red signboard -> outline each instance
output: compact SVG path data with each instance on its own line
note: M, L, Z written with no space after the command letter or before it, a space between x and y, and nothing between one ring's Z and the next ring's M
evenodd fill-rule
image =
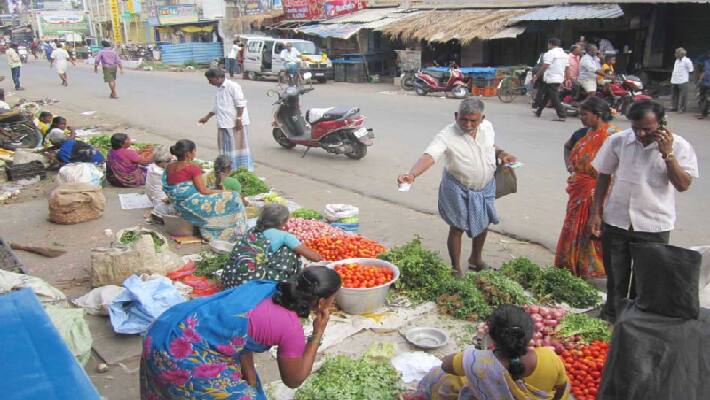
M335 17L358 11L366 7L366 0L283 0L283 8L287 19L292 20L321 20Z

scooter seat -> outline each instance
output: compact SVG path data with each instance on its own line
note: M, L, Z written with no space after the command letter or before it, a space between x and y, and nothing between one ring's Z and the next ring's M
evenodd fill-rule
M348 118L348 117L356 114L360 111L358 107L344 107L340 108L335 107L331 108L320 108L322 109L315 108L307 110L306 118L309 123L313 124L318 122L335 120Z

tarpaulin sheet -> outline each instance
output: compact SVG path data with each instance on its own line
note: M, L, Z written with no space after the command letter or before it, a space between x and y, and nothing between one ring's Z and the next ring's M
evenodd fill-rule
M77 400L100 399L99 395L86 374L71 353L48 317L34 293L29 289L24 289L0 296L0 354L0 374L3 384L1 397L5 400L24 400L31 399L54 400Z

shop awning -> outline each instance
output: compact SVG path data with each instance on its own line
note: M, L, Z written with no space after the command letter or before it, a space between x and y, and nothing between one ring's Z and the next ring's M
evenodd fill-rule
M525 32L526 28L525 26L512 26L506 28L489 38L490 40L503 39L510 39L515 38Z
M595 5L568 5L554 6L540 9L517 16L512 19L514 21L545 21L568 20L601 19L608 19L620 17L624 15L623 11L618 4L597 4Z
M478 9L476 10L433 10L414 13L388 25L382 30L386 35L404 40L425 40L431 42L447 42L451 40L456 40L465 45L476 39L485 40L515 37L525 29L519 28L508 30L513 23L513 18L531 11L530 9Z
M301 33L323 37L329 37L341 39L347 39L354 35L361 29L370 29L379 31L391 24L414 14L405 9L397 8L385 8L383 9L367 9L312 25L302 26L294 28L289 28Z
M314 25L304 26L297 29L298 31L308 35L313 35L323 37L329 37L341 39L347 39L358 32L362 28L363 24L316 24Z

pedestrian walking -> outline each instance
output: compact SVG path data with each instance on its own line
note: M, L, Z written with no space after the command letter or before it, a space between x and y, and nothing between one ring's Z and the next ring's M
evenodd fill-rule
M238 40L234 40L231 46L227 56L227 67L230 77L230 78L234 78L234 73L240 73L240 68L237 62L237 58L241 50Z
M48 62L49 62L51 67L52 60L51 55L54 49L53 48L49 42L45 40L42 45L42 47Z
M689 85L690 75L694 70L693 64L690 59L686 57L687 52L684 48L680 47L675 51L675 56L676 58L671 78L672 90L672 106L670 111L684 113L687 109L687 102Z
M699 106L700 112L697 118L700 119L705 119L708 115L710 108L710 90L710 51L709 49L705 56L699 58L696 62L698 66L698 72Z
M15 90L24 90L21 86L20 81L20 77L22 62L17 50L19 46L15 43L12 43L6 51L7 58L9 67L11 72L12 79L14 83Z
M605 101L595 96L584 101L580 107L580 119L584 127L576 131L564 145L564 160L566 168L570 175L567 180L567 192L569 196L564 221L556 249L555 266L568 269L576 276L587 278L596 278L604 275L601 243L597 240L590 240L587 228L593 197L597 174L591 163L603 144L616 130L609 122L612 118L611 109Z
M438 194L438 209L441 217L450 227L447 242L448 251L454 271L460 276L463 272L460 261L462 236L464 232L472 239L472 251L468 261L469 269L478 270L489 267L483 260L482 252L485 242L489 224L497 224L499 220L495 207L495 182L496 158L505 163L516 162L516 157L503 151L495 146L495 132L492 124L485 119L483 102L478 99L465 99L460 104L458 111L454 114L455 122L445 127L433 140L409 172L398 176L397 180L400 185L413 183L417 178L431 167L443 156L445 167Z
M234 169L247 168L250 172L254 170L253 162L250 152L248 141L248 127L250 123L247 107L247 101L239 84L230 80L226 80L224 71L220 69L210 69L204 74L209 83L217 88L213 109L198 121L202 124L207 123L211 117L216 116L218 131L218 140L219 154L230 156Z
M553 38L548 41L548 50L543 57L543 64L533 79L538 80L542 76L543 81L538 91L536 100L537 108L535 114L538 118L550 100L556 110L557 116L554 121L565 121L566 114L559 97L559 91L560 85L564 82L566 74L566 70L569 64L569 60L568 56L560 46L561 42L558 38Z
M61 80L61 85L66 87L68 84L67 69L69 61L75 66L75 61L70 55L63 47L61 43L56 43L56 49L52 51L51 57L50 66L54 66Z
M588 98L595 95L597 90L597 76L602 76L601 65L598 55L598 50L595 45L589 44L586 49L586 54L581 57L579 71L579 81L580 85L586 93Z
M636 297L631 274L631 244L642 242L668 243L676 219L675 192L683 192L689 189L692 179L699 177L697 158L692 146L682 137L674 134L665 126L665 112L663 106L653 101L645 101L632 104L627 115L631 123L631 128L611 136L602 146L592 164L598 175L589 225L590 235L602 239L603 260L607 279L607 300L600 317L614 322L621 299ZM613 174L614 184L610 185Z
M114 99L118 99L116 88L116 82L118 70L123 74L123 69L122 62L117 54L108 41L102 41L102 48L98 53L95 59L94 68L94 72L98 73L98 66L102 65L103 78L110 88L110 98Z

